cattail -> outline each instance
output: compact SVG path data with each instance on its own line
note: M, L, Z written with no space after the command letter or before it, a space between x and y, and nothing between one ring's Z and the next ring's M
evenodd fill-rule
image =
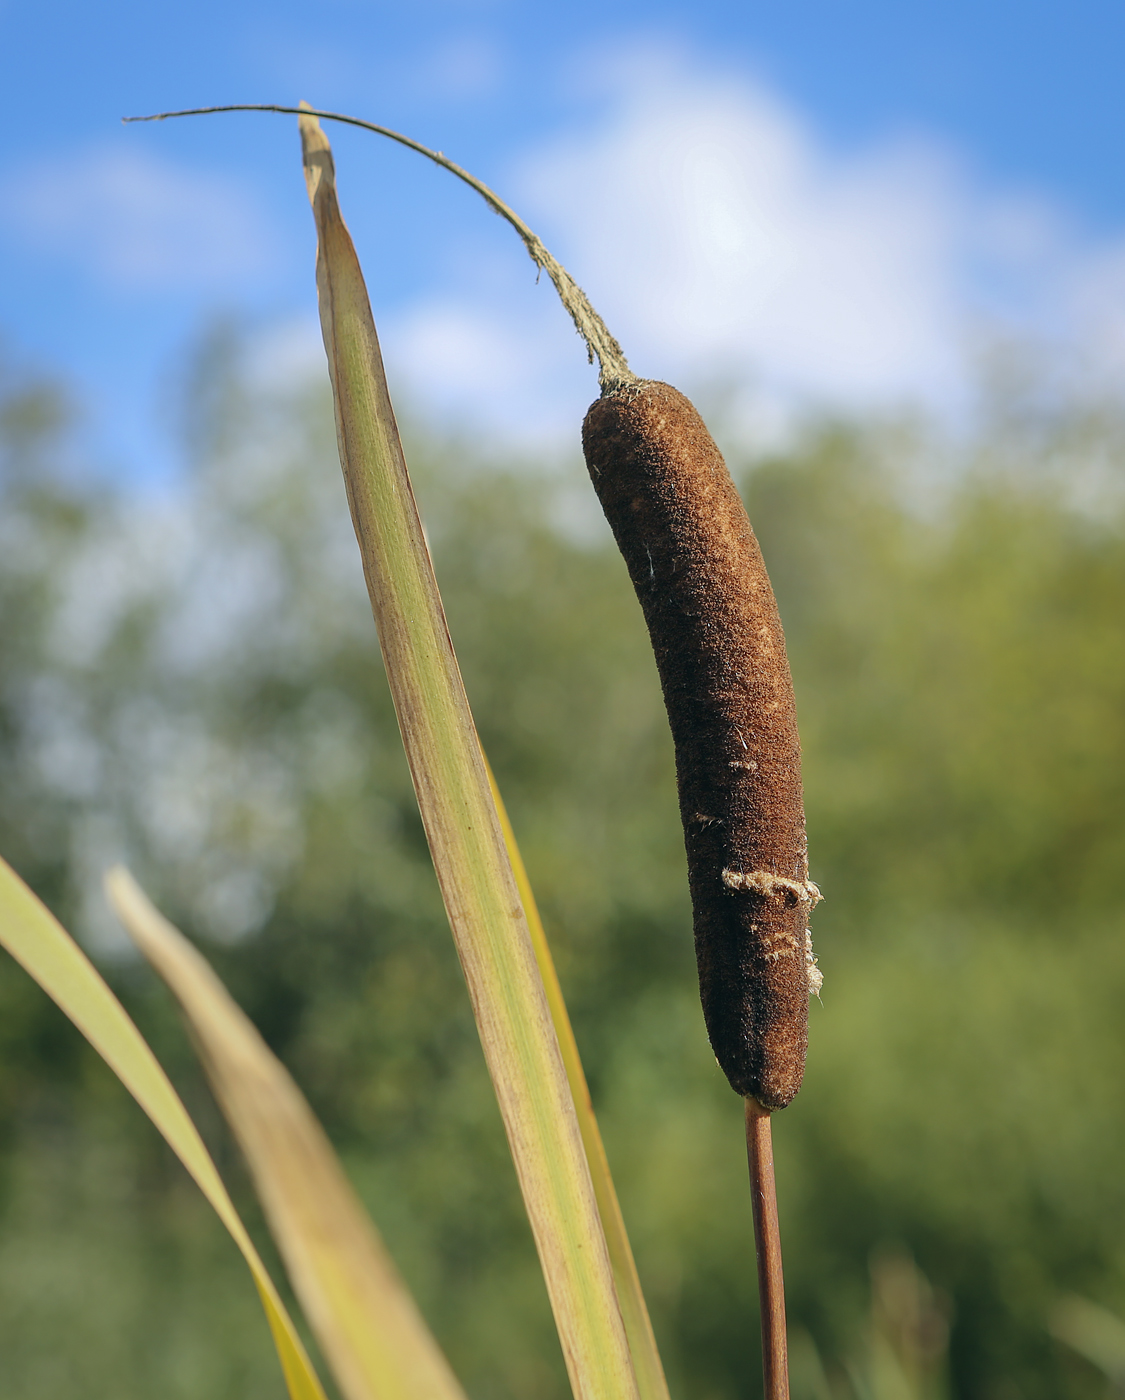
M611 383L586 416L582 441L591 478L626 564L648 625L674 740L681 815L685 835L702 1005L713 1050L733 1089L771 1110L788 1105L800 1087L805 1062L809 994L820 989L806 919L820 893L809 880L795 705L782 628L760 549L725 462L697 411L685 396L664 382L636 380Z
M675 746L681 815L685 834L702 1005L713 1050L734 1090L769 1111L789 1104L801 1085L807 1046L808 997L819 994L823 979L814 956L806 918L821 895L809 878L795 707L781 624L760 549L720 452L690 400L666 383L638 379L629 369L623 352L584 293L523 220L488 187L449 158L383 126L346 115L274 104L235 104L125 120L152 120L222 111L268 111L322 117L364 128L408 146L469 184L518 232L531 259L548 275L598 367L603 396L589 409L583 428L584 452L595 488L626 562L650 631Z
M587 466L642 605L656 657L675 746L680 805L686 843L702 1004L712 1047L734 1090L744 1097L759 1281L766 1400L788 1400L784 1295L773 1171L770 1113L790 1103L801 1086L807 1046L808 998L822 987L806 919L820 895L808 874L796 714L782 628L761 552L721 454L691 402L668 384L636 378L619 346L580 288L526 224L490 188L445 156L385 127L346 115L271 104L240 104L126 120L151 120L221 111L270 111L337 120L384 135L421 153L471 186L518 232L530 257L550 278L598 368L603 395L588 411L582 433ZM667 1394L654 1347L655 1390ZM650 1328L635 1345L652 1347ZM643 1333L649 1326L637 1287Z

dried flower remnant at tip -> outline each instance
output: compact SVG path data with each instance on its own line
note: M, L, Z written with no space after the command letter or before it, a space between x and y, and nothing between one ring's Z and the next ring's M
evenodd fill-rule
M481 195L490 208L514 228L536 266L547 273L564 307L586 345L590 362L599 361L599 382L605 389L634 382L636 377L629 368L621 346L612 335L582 289L523 220L487 185L439 151L433 150L403 134L381 125L345 114L314 108L304 101L296 107L280 104L228 104L122 118L125 123L159 121L181 117L234 112L264 112L296 115L303 118L325 119L367 130L412 149L454 175Z
M681 816L685 834L702 1004L713 1049L734 1090L771 1110L788 1105L800 1087L806 1055L808 1000L823 984L806 925L820 892L809 879L795 705L780 618L756 538L722 456L692 403L676 389L655 380L609 387L589 410L583 430L584 451L593 483L630 572L650 632L675 746Z

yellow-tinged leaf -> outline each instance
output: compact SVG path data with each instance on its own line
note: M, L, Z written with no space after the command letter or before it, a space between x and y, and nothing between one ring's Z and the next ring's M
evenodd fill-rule
M158 912L126 870L117 867L105 877L110 902L132 938L176 996L187 1017L215 1093L249 1163L272 1232L285 1261L294 1289L346 1400L464 1400L464 1394L427 1327L348 1180L326 1135L291 1077L199 952Z
M541 1262L571 1383L578 1400L636 1400L638 1388L589 1171L558 1043L423 536L388 394L374 323L358 259L338 207L331 150L315 118L300 117L307 183L318 232L317 284L321 318L333 387L342 468L387 672L419 805Z
M501 824L526 916L534 949L573 1098L604 1231L625 1327L636 1373L641 1400L670 1400L667 1383L588 1087L576 1041L540 915L503 799L489 765L488 774Z
M139 1031L86 956L53 916L4 861L0 859L0 945L4 946L75 1024L121 1080L165 1138L212 1205L246 1259L264 1307L292 1400L325 1400L324 1392L291 1320L234 1207L203 1142L182 1103Z

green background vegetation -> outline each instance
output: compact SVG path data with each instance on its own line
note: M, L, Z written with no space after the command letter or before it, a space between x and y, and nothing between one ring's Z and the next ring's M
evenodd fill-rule
M827 984L812 1013L807 1085L775 1124L797 1400L1100 1396L1105 1379L1050 1335L1052 1307L1073 1292L1125 1313L1125 893L1125 423L1008 383L971 433L952 443L919 424L811 424L796 448L774 458L733 462L775 581L790 647L803 732L812 872L826 894L813 928ZM169 998L117 942L96 886L102 867L121 855L210 957L311 1097L473 1400L562 1400L566 1383L536 1262L409 785L344 507L328 404L320 392L285 402L244 387L236 344L220 334L197 358L186 431L194 471L175 493L125 498L92 484L53 391L11 379L3 389L0 541L0 850L90 946L177 1082L260 1236L260 1221ZM726 1400L758 1394L755 1295L740 1108L709 1053L698 1007L670 744L639 611L577 461L495 464L474 445L415 434L408 447L454 637L479 726L523 847L575 1022L674 1396ZM249 1279L221 1227L123 1090L24 973L0 961L0 1394L7 1400L235 1400L279 1395L280 1379Z

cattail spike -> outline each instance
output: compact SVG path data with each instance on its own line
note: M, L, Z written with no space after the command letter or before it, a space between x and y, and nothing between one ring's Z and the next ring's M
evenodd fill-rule
M787 1105L799 1090L805 1062L810 974L806 957L807 917L820 892L808 879L796 712L781 623L760 550L724 460L693 405L671 385L638 381L603 394L587 414L582 438L592 480L629 569L650 632L675 745L681 816L685 833L702 1004L713 1049L734 1090L772 1110Z

